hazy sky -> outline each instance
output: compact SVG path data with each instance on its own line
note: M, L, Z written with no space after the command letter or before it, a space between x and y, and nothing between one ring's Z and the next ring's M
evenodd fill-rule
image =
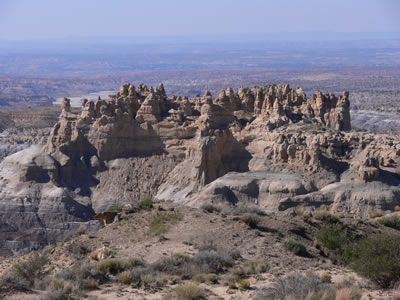
M0 39L41 39L75 37L128 36L168 36L271 32L296 32L319 31L342 32L400 32L400 0L394 0L203 0L39 0L0 0Z

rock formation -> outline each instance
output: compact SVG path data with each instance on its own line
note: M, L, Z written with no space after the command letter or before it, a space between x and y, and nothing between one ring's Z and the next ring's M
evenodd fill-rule
M157 88L128 84L122 86L116 95L111 95L108 100L83 100L80 113L72 112L68 99L64 99L59 120L53 128L44 148L29 148L8 157L0 165L0 235L16 240L19 233L32 234L32 241L25 240L17 245L3 244L3 252L34 248L54 240L56 236L72 227L72 223L85 221L115 205L134 205L141 199L148 196L199 207L205 202L217 202L221 205L241 205L250 201L278 213L289 214L299 207L305 210L326 209L364 217L372 210L389 210L400 204L400 180L399 176L400 156L400 141L394 137L351 131L349 107L349 92L339 96L318 92L308 99L301 88L292 89L287 85L273 85L261 87L222 90L216 98L206 91L204 95L192 98L172 96L167 97L163 84ZM22 225L20 218L30 220Z

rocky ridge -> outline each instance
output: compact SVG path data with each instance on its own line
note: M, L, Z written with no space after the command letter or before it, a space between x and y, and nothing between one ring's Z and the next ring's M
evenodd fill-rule
M51 132L45 147L33 147L9 156L0 164L0 234L3 241L2 252L7 255L36 248L55 240L80 222L87 222L95 214L106 210L113 206L133 206L141 199L150 196L160 200L169 200L196 207L209 202L225 205L243 205L250 202L281 214L291 214L297 209L308 210L325 209L362 217L375 210L391 210L400 203L399 175L400 141L391 136L351 131L349 103L349 92L339 96L317 92L309 99L302 89L292 89L287 85L275 85L240 89L236 92L229 88L214 97L208 92L200 97L167 96L163 84L154 89L141 84L136 88L129 83L120 87L120 92L105 99L95 101L83 99L80 113L72 112L68 98L64 99L59 119Z

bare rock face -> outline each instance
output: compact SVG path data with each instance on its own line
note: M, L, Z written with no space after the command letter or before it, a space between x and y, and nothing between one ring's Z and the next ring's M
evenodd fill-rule
M72 114L63 110L59 122L54 126L46 148L46 152L53 153L58 151L63 153L75 161L80 160L87 164L93 156L98 157L101 161L121 157L129 157L137 155L144 155L156 153L161 153L163 150L163 144L151 126L146 123L139 124L134 118L137 102L131 99L127 91L122 91L126 97L114 99L107 101L99 99L96 103L89 101L84 101L81 115ZM151 94L146 98L151 98Z
M62 112L43 149L28 149L11 156L0 163L0 235L12 240L32 233L32 240L22 238L20 244L5 244L1 246L8 253L39 247L54 240L64 232L61 228L72 228L75 222L89 221L94 214L102 212L115 205L135 205L144 197L153 197L159 200L169 200L197 207L205 203L216 202L220 205L243 205L249 202L281 214L290 214L297 209L310 210L325 209L364 217L372 210L389 210L400 204L400 141L394 137L351 131L348 93L338 96L317 92L309 100L301 88L293 90L287 85L275 85L240 89L236 92L229 87L214 98L207 90L204 95L192 98L177 96L167 96L163 84L155 89L139 83L136 90L132 83L121 86L119 92L108 99L83 100L81 113L72 113L68 98L62 102ZM11 210L16 221L6 223ZM30 222L18 222L18 218Z

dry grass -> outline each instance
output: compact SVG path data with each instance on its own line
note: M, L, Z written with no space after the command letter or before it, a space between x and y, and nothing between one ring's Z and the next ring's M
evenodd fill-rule
M204 292L201 288L194 284L188 283L190 284L185 284L177 286L175 289L175 291L177 299L184 300L191 300L200 299L204 298L205 293Z
M158 212L153 218L150 223L148 234L154 236L159 236L168 232L171 227L183 219L183 215L178 212Z

